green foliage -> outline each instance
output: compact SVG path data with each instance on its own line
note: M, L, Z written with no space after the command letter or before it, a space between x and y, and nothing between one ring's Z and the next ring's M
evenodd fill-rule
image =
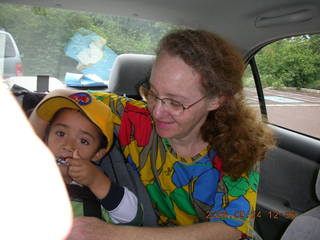
M283 87L293 87L298 89L308 87L315 87L314 83L320 80L320 51L319 49L320 39L319 35L312 35L314 36L304 35L306 36L295 37L279 41L269 45L264 48L256 55L256 59L260 73L263 86L268 87L282 88Z
M308 88L313 89L320 90L320 80L316 80L316 81L310 83L305 87Z
M103 37L107 40L107 46L118 54L125 53L134 53L153 54L157 44L161 37L168 31L177 27L167 24L148 21L140 19L132 19L124 17L108 16L83 12L69 11L58 9L50 9L18 5L4 4L0 4L0 22L2 27L12 34L16 41L19 48L23 55L24 75L33 75L46 74L64 80L64 72L78 72L76 69L77 62L69 57L65 56L64 49L69 40L81 27L90 30Z
M255 84L252 74L250 66L249 68L248 66L245 70L243 77L243 86L247 88L255 88Z

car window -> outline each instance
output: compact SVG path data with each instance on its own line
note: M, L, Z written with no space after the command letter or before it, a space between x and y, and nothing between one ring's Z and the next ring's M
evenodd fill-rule
M246 70L244 81L246 89L247 102L260 112L265 109L268 122L313 137L320 138L320 61L320 34L304 35L280 40L266 46L259 51L251 60L251 64ZM259 104L257 92L255 88L254 78L252 74L252 68L254 64L257 68L256 77L260 78L260 80L263 90L264 99ZM265 103L265 107L260 105Z
M169 31L178 28L177 26L160 22L146 20L138 18L132 18L99 14L88 12L74 11L55 8L44 8L20 5L6 4L0 3L0 21L3 28L14 36L19 49L23 54L23 70L25 76L47 75L58 79L63 82L67 79L73 80L81 75L89 75L90 79L108 80L109 74L116 56L123 53L153 54L161 37ZM12 52L8 44L6 53Z

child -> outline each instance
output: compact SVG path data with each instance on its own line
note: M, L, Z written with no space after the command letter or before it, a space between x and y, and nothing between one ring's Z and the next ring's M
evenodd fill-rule
M141 210L138 205L137 197L129 190L125 187L122 187L113 182L98 168L97 163L108 151L112 145L113 135L113 129L112 114L110 108L86 92L79 92L69 95L71 93L66 92L58 95L52 95L42 101L37 109L37 113L39 117L50 122L46 133L45 142L56 158L70 195L75 216L94 216L101 217L107 221L119 224L129 224L138 225L141 217Z

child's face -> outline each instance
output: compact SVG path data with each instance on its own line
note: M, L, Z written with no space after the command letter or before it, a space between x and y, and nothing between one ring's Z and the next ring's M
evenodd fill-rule
M101 143L101 139L98 131L95 125L91 122L82 114L78 111L73 109L62 109L55 118L51 125L47 140L47 144L49 148L53 153L55 157L59 157L65 159L73 157L74 150L78 150L78 154L81 159L88 160L98 160L94 158L98 151Z

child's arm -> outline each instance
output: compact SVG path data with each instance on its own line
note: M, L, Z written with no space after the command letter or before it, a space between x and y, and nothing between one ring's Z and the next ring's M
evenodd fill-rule
M114 223L120 224L135 225L141 225L142 221L142 207L138 204L138 200L134 193L126 188L114 183L96 166L90 161L87 161L80 158L77 151L75 151L72 158L68 159L69 165L69 169L68 173L73 180L79 183L88 187L92 192L100 201L104 209L108 212L110 217Z
M92 192L100 201L102 206L108 213L113 222L118 224L141 225L142 221L142 209L138 203L138 200L135 194L128 189L110 181L109 177L106 176L103 172L90 162L88 163L92 166L88 166L89 168L93 168L90 175L94 177L87 179L92 179L92 181L85 181L84 178L79 178L73 177L74 180L79 183L87 186ZM72 175L69 170L69 174Z
M113 222L117 224L136 225L142 225L142 209L138 202L138 200L135 194L125 187L120 186L112 182L110 190L106 197L102 199L100 199L101 203L105 210L109 213L109 217L111 218Z

